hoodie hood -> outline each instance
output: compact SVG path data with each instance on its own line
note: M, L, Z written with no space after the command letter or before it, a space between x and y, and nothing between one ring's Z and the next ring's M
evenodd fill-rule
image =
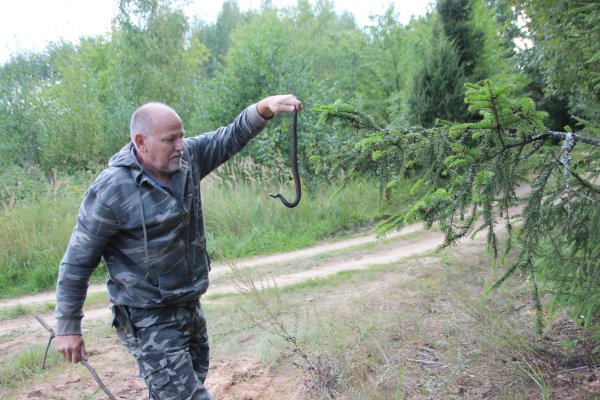
M136 167L141 170L141 168L134 154L134 150L135 148L133 142L129 142L124 146L115 154L111 157L108 163L108 167Z
M130 171L137 185L144 179L143 168L139 163L135 154L135 147L132 141L125 145L115 154L109 159L108 166L116 168L126 168L130 169Z

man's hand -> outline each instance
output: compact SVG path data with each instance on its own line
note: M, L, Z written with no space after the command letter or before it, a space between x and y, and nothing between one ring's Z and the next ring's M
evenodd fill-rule
M82 336L78 335L69 335L65 336L56 336L55 341L55 346L58 352L64 355L67 360L75 363L79 362L81 358L87 360L87 355L85 349L85 344Z
M292 112L295 110L300 111L303 107L302 103L292 94L286 95L277 95L268 97L262 100L257 103L257 110L262 117L268 119L281 112Z

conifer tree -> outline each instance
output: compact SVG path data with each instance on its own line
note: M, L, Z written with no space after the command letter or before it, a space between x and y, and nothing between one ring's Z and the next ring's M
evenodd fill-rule
M469 81L478 81L484 77L473 76L473 75L479 56L484 44L484 40L483 33L475 29L471 20L473 14L471 0L437 0L436 9L440 17L443 30L448 39L456 46L459 62L465 75Z
M342 170L348 179L383 179L389 195L400 181L412 182L412 192L419 197L408 211L397 213L379 225L381 235L410 223L422 220L427 228L436 226L446 234L442 247L455 245L461 240L481 232L486 234L488 246L495 260L516 252L506 264L506 273L493 287L499 286L516 271L521 271L531 277L535 302L541 312L540 292L552 294L552 306L564 306L575 319L600 334L599 318L600 312L600 189L597 176L600 169L600 139L567 132L549 131L544 125L545 113L536 110L533 101L527 98L514 100L508 97L509 86L495 86L488 81L478 84L467 84L466 101L471 111L479 113L480 121L458 124L442 123L431 129L415 128L396 130L378 126L366 115L346 104L318 107L322 122L341 122L342 129L363 130L366 134L351 153L339 153L321 161L321 165L333 175ZM500 242L498 233L504 227L508 239ZM531 189L518 192L519 185Z
M600 53L598 45L600 41L600 1L541 0L504 0L513 6L521 13L526 24L526 29L523 33L529 44L522 61L524 65L538 72L543 82L542 86L546 97L554 97L567 103L570 114L578 119L589 131L593 131L596 136L600 135Z
M481 68L477 68L484 51L485 40L482 32L477 29L472 21L473 15L472 0L437 0L436 4L437 18L434 22L432 32L422 56L422 65L415 78L410 97L410 108L413 122L423 126L431 126L436 118L463 122L472 118L463 101L464 93L462 84L466 81L478 81L483 78Z
M452 44L438 28L434 30L424 55L424 62L414 81L413 88L409 102L414 122L423 126L431 126L436 118L451 120L461 120L466 113L466 107L463 100L463 91L464 75L457 52Z

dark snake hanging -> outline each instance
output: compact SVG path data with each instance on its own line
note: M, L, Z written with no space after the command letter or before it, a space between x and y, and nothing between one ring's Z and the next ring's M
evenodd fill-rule
M296 193L295 199L291 202L287 201L281 194L270 194L271 197L275 198L279 198L284 205L289 208L295 207L299 204L301 197L301 187L299 175L298 171L297 150L297 110L294 110L292 120L292 127L291 138L292 142L291 151L291 163L292 173L294 181Z

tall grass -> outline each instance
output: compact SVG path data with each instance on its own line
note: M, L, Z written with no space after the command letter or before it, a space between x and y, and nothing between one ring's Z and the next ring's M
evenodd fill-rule
M236 164L230 163L203 183L203 205L209 251L213 259L232 258L283 251L311 245L322 239L371 223L382 214L378 207L378 189L375 184L353 183L339 192L340 183L314 182L309 189L305 186L301 204L295 209L287 209L277 199L273 199L267 194L279 192L291 197L294 189L270 179L267 171L247 160L243 159ZM75 178L63 177L58 188L56 184L34 192L29 199L24 195L20 201L14 202L10 195L0 205L0 298L4 298L51 289L55 284L58 267L73 228L86 183ZM100 267L92 278L97 281L102 281L106 271ZM396 202L406 200L401 197ZM47 194L41 197L40 192Z
M299 205L293 209L286 208L279 200L269 197L268 193L281 193L288 198L293 196L293 186L272 187L226 182L218 185L211 184L203 196L208 246L218 258L232 258L290 250L311 245L324 238L343 233L371 222L380 217L381 213L377 206L378 200L378 191L375 185L365 184L352 184L336 194L339 186L325 183L318 184L309 191L305 191Z
M7 297L20 294L46 290L53 286L57 273L59 264L74 225L80 199L69 197L54 200L46 199L33 203L25 203L19 204L10 210L0 214L0 241L2 248L0 255L0 297Z

